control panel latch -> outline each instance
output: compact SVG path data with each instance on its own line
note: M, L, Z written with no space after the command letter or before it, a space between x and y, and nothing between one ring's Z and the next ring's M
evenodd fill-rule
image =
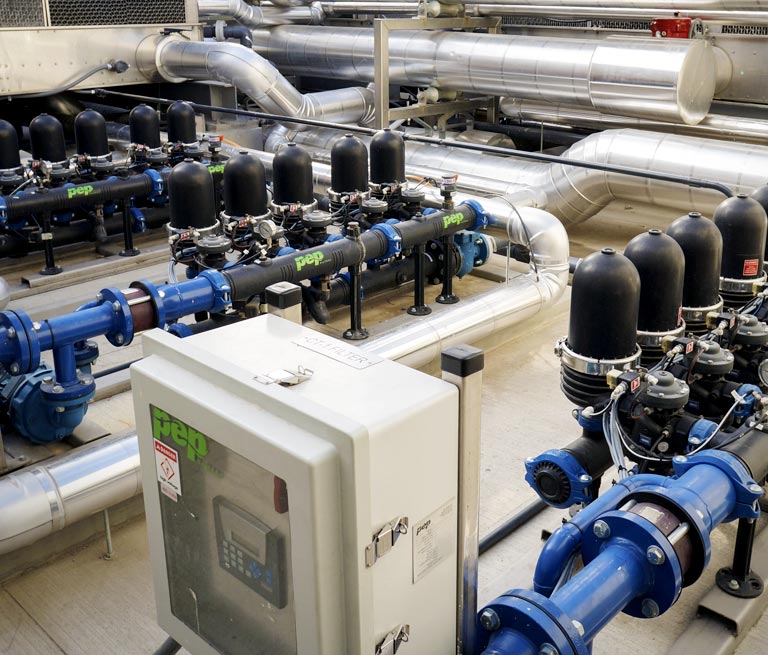
M410 626L405 624L399 626L386 635L386 636L376 648L375 655L395 655L402 644L409 641L409 636Z
M408 517L398 517L398 518L384 526L379 532L374 535L371 543L366 546L366 567L370 567L374 565L378 559L387 554L395 545L401 534L407 534L409 524Z

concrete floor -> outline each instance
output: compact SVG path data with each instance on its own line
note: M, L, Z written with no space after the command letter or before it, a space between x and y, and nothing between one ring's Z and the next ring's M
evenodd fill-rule
M109 561L103 560L104 542L97 538L47 563L9 579L0 586L0 655L64 653L68 655L99 655L106 653L145 655L158 646L165 637L154 621L154 607L148 563L145 524L141 518L126 523L114 531L115 556ZM514 339L488 356L484 378L480 533L485 534L535 497L524 481L523 459L547 448L562 446L578 434L569 403L558 390L559 365L551 350L556 338L567 332L569 296L519 330ZM711 585L715 570L729 559L734 530L730 525L713 534L714 556L707 572L697 584L686 590L675 608L651 623L619 615L595 640L594 655L663 655L695 614L698 600ZM555 530L565 513L548 509L480 559L480 603L512 588L529 586L541 542L541 530ZM601 245L621 245L645 228L646 222L625 208L618 219L595 221L571 231L574 254L580 255ZM133 423L130 395L123 393L93 405L88 416L113 432ZM737 651L738 655L768 654L768 618L766 614ZM383 303L389 313L398 311L404 303L397 299ZM371 312L366 314L370 321L376 320Z

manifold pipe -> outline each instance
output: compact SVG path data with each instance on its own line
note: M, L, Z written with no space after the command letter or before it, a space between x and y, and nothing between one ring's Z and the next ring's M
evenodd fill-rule
M708 112L715 92L716 66L714 47L704 40L633 38L591 40L437 31L395 31L389 35L389 73L391 82L421 86L433 85L465 92L501 95L590 107L608 113L694 124L700 122ZM285 73L325 77L330 69L338 78L370 82L374 80L374 36L371 28L315 27L293 25L254 31L254 49L274 63Z
M166 37L150 37L143 42L137 54L143 74L150 80L160 78L166 81L177 82L185 80L220 81L238 88L266 111L288 117L302 117L342 123L367 123L373 118L373 92L364 86L307 94L302 94L270 63L257 53L234 43L190 41L173 35Z
M479 196L510 195L518 196L526 189L535 205L556 215L566 226L583 222L616 200L661 206L686 212L696 210L709 217L723 198L719 192L672 183L570 166L557 163L548 164L486 154L479 156L473 152L406 141L406 165L408 174L438 176L446 172L459 173L459 189ZM564 157L589 162L623 166L661 173L675 173L723 183L737 193L750 193L768 181L768 147L630 129L608 130L590 135L569 148ZM312 130L296 136L297 141L315 150L316 156L324 158L338 132Z
M500 106L503 113L519 120L559 124L598 130L629 127L639 129L742 142L764 145L768 144L768 122L754 119L720 114L708 114L701 123L695 126L683 126L669 123L604 114L587 109L540 103L509 98L502 98Z
M305 6L282 6L264 7L247 4L244 0L198 0L198 13L202 19L220 19L231 18L244 26L252 28L264 26L298 23L321 24L326 16L320 6L316 4Z
M416 329L407 327L398 333L416 340L412 343L398 343L397 334L386 333L371 342L365 349L412 366L422 365L450 345L482 338L531 316L560 297L567 283L568 273L568 240L565 231L556 218L543 211L520 207L519 211L527 228L527 234L515 212L504 202L487 203L490 228L526 244L529 235L538 271L516 278L508 285L491 293L464 302L430 319L413 319ZM108 437L51 460L0 479L0 555L33 543L75 522L141 493L141 480L137 435L133 432L127 435Z
M134 431L126 434L107 437L39 464L8 475L0 479L0 555L29 545L65 527L142 493L137 435Z
M416 368L426 366L448 347L462 343L477 343L531 318L561 297L567 285L569 251L567 234L561 223L551 214L534 208L524 207L516 208L499 199L483 199L482 204L490 218L490 229L506 236L513 242L527 244L529 235L534 265L528 274L517 276L504 285L462 302L448 310L414 321L405 321L400 317L380 324L381 333L359 346L362 350Z

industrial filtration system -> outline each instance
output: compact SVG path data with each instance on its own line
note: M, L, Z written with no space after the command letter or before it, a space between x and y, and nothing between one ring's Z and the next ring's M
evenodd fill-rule
M44 281L53 286L82 271L62 261L78 243L96 242L96 257L125 266L147 245L163 273L104 289L73 311L24 311L20 302L28 289L0 284L0 475L0 553L16 550L143 491L159 624L170 636L165 653L182 646L195 655L589 655L616 614L651 620L670 610L686 588L709 573L713 531L722 523L737 522L731 565L710 573L722 591L739 600L761 597L764 583L751 564L768 467L768 245L768 123L763 118L767 22L759 2L589 3L332 2L215 0L125 1L120 7L95 0L15 0L0 8L0 44L10 73L0 77L0 209L0 276L10 277L12 260L42 251ZM561 387L578 426L569 445L539 453L532 442L514 475L523 476L545 505L569 511L569 518L544 542L530 588L510 590L489 602L478 602L480 425L483 352L472 346L528 323L563 296L570 280L567 231L616 202L684 216L634 236L623 249L604 248L572 262L569 332L555 344ZM136 432L102 439L34 466L6 462L3 439L10 436L36 448L65 448L82 425L103 373L96 368L104 340L119 353L140 335L145 352L131 367ZM401 317L374 327L365 311L379 294L406 287L412 295ZM491 269L494 257L506 267L505 283L468 298L455 280ZM336 339L326 333L342 309L347 315ZM442 379L419 371L440 357ZM29 48L43 34L46 48Z

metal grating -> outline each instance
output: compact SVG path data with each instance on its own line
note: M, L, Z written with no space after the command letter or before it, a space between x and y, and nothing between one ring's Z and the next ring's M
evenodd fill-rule
M651 20L594 19L561 19L531 16L503 16L502 24L511 26L528 27L556 27L579 28L594 28L610 30L619 30L650 31Z
M0 28L19 27L35 27L44 26L44 19L43 0L0 0Z
M762 25L723 25L721 32L723 34L746 35L768 36L768 26Z
M170 24L186 22L185 0L49 0L50 26L130 25L153 24Z

